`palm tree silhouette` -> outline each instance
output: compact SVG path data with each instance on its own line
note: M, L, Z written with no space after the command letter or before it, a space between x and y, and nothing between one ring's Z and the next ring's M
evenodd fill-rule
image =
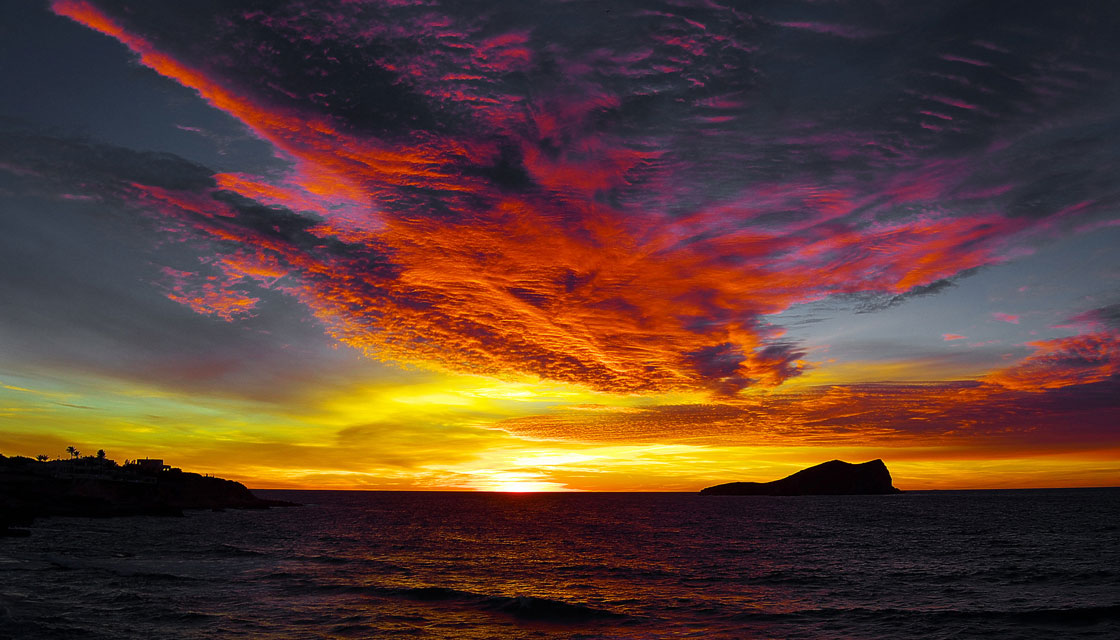
M73 446L67 446L66 450L72 458L76 458L80 455L80 451Z

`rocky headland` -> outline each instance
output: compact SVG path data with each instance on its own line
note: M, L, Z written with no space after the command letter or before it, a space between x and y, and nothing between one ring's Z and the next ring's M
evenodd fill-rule
M0 455L0 535L26 535L26 530L17 528L29 524L36 518L56 516L103 517L143 515L181 516L186 509L261 509L276 506L297 506L289 502L259 498L240 483L215 477L186 472L163 465L161 460L142 460L120 466L110 459L91 457L67 460L43 461L17 456L11 458Z
M700 493L706 495L787 496L810 495L872 495L902 493L892 485L892 479L888 469L880 458L860 464L856 464L833 460L803 470L781 479L769 482L732 482L702 489Z

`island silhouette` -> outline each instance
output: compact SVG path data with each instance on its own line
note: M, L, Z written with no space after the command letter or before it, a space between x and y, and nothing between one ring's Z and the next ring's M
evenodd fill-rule
M893 486L889 470L880 458L860 464L849 463L839 460L832 460L804 469L784 478L769 482L732 482L705 488L699 492L704 495L775 496L822 495L873 495L902 493Z
M297 506L291 502L259 498L241 483L216 477L183 471L165 464L161 459L137 459L120 465L100 451L94 456L82 456L75 448L69 447L70 459L49 460L43 455L34 458L0 455L0 536L27 535L27 530L12 527L26 526L37 518L53 516L106 517L139 515L182 516L185 509L261 509L276 506Z

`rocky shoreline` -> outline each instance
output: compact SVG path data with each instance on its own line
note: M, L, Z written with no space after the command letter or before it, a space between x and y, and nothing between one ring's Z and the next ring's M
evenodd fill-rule
M257 497L242 484L229 480L187 472L159 465L126 464L122 466L104 458L86 458L74 460L40 461L28 458L0 456L0 537L29 535L26 527L36 519L53 516L108 517L145 515L154 516L182 516L187 509L260 509L285 506L299 506L294 503Z

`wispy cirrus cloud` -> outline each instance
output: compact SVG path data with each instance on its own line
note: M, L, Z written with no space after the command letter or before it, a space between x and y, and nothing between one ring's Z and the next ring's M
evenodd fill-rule
M1034 351L1031 355L1013 366L992 372L987 379L1004 387L1022 390L1041 390L1101 382L1115 376L1120 370L1120 336L1115 332L1100 332L1064 338L1027 343Z
M1075 336L1027 342L1033 353L1011 366L991 372L985 379L1007 388L1028 391L1037 391L1097 383L1116 378L1120 371L1120 324L1117 313L1118 305L1114 304L1083 312L1068 319L1063 326L1080 329L1084 332Z
M866 384L823 386L792 394L772 393L732 403L667 405L621 410L570 407L542 415L505 420L495 426L525 437L600 443L635 442L705 445L742 444L843 446L924 446L994 448L1017 450L1054 447L1115 446L1120 441L1114 427L1120 415L1116 378L1066 378L1067 384L1040 389L1024 389L987 380L915 384Z

